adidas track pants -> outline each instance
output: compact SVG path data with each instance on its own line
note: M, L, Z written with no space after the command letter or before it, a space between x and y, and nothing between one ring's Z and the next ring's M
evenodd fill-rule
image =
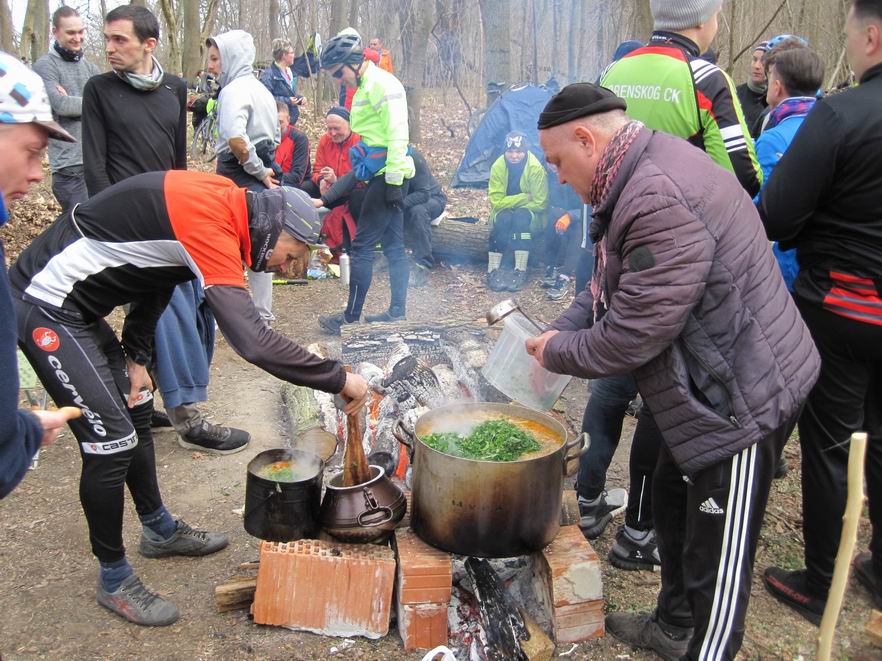
M757 543L771 484L778 459L798 416L752 446L700 472L687 482L663 444L653 479L653 513L661 561L661 588L658 599L658 614L663 621L676 626L695 628L686 659L706 661L735 658L743 639L745 618L751 589L752 573Z

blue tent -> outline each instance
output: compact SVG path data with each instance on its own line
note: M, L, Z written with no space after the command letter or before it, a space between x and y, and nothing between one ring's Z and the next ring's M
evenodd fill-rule
M452 187L487 188L491 166L503 152L505 135L512 130L520 130L528 136L531 144L531 150L543 164L544 157L538 142L537 122L539 115L552 95L551 91L544 86L524 85L511 88L500 96L488 109L470 140L460 164L452 180Z

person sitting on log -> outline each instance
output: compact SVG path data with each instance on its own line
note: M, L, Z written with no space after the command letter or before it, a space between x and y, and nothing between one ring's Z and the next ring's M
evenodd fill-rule
M533 232L541 229L548 193L546 170L536 157L530 153L527 136L519 131L512 131L505 137L505 152L494 163L491 169L488 191L491 206L487 285L493 291L520 291L527 283L527 267ZM514 271L503 267L503 257L510 261L509 252L513 253Z
M278 115L281 139L280 143L276 150L274 160L279 169L278 175L281 185L300 187L305 181L309 181L312 174L309 139L305 134L290 123L290 117L288 105L277 100L276 104Z
M431 232L432 222L443 214L447 203L447 198L432 172L424 156L413 147L412 152L415 169L415 174L411 182L409 191L403 202L405 226L407 230L406 237L412 252L411 285L421 287L426 284L429 270L435 265L432 253L432 236Z

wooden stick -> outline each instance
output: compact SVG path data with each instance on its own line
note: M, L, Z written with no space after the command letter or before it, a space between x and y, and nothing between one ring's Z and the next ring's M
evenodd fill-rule
M345 449L343 465L343 486L354 486L368 482L371 476L369 467L362 443L364 429L363 410L347 415L347 439ZM346 366L346 371L351 371L351 367Z
M851 435L849 451L848 476L848 496L843 521L842 533L834 567L834 573L819 632L817 657L818 661L830 661L834 633L845 592L853 554L857 538L857 531L864 502L864 461L868 434L857 432Z

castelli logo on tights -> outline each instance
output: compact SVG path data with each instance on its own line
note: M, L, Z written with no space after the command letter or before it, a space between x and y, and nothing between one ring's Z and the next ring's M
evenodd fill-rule
M60 345L60 340L57 334L51 329L43 327L38 327L33 330L32 334L32 338L37 347L48 352L52 352L58 349Z
M64 388L70 391L73 398L73 403L82 410L83 416L98 436L105 437L107 433L100 415L96 413L86 404L74 385L70 381L70 377L63 369L62 364L56 356L53 355L48 358L49 365L55 370L55 376Z

